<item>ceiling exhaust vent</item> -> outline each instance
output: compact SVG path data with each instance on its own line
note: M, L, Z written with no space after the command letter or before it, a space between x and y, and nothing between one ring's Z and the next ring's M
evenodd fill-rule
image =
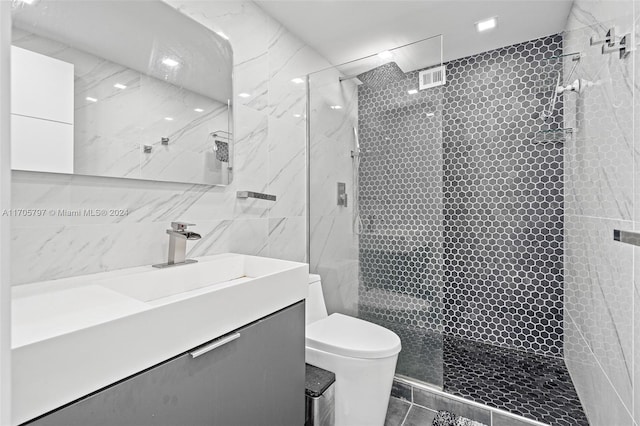
M425 70L419 72L419 89L423 90L443 85L446 83L446 66L443 65Z

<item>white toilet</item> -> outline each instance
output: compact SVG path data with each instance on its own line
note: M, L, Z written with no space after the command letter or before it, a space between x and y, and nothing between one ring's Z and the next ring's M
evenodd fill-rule
M309 294L306 300L306 362L335 373L336 377L335 390L335 426L382 426L385 420L398 354L402 348L399 337L390 330L372 323L352 317L336 313L328 316L319 275L309 274Z

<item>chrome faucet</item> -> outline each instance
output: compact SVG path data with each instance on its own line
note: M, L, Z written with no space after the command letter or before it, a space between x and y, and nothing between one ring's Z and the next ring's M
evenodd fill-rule
M172 229L165 230L170 237L168 257L168 262L166 263L151 265L154 267L161 268L198 262L197 260L189 259L185 259L186 255L186 244L187 240L197 240L201 238L201 235L187 230L187 226L195 226L195 224L180 222L171 222Z

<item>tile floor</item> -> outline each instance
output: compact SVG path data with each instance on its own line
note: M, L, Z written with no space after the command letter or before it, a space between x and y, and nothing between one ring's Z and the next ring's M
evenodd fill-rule
M403 349L398 359L397 374L402 375L440 387L447 393L545 423L561 426L588 425L583 409L562 358L548 357L473 341L400 325L382 322L373 318L367 318L396 332L402 340ZM415 424L430 425L435 412L425 412L423 408L401 400L389 405L388 424L408 425ZM396 423L403 413L403 423Z
M426 408L415 405L403 399L392 397L390 400L385 422L385 426L431 426L437 412Z
M446 392L529 418L554 425L589 425L563 359L547 357L510 349L446 336L444 340L444 388Z

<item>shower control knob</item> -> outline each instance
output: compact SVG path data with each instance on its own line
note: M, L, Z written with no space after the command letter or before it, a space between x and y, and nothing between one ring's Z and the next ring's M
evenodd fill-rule
M347 207L347 201L346 184L342 182L338 182L337 185L337 205L340 206Z

